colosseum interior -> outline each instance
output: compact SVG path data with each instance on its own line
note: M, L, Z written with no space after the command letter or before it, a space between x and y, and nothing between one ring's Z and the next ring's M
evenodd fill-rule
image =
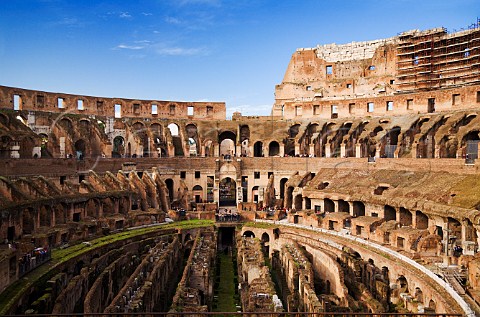
M479 158L480 124L480 22L465 30L451 33L444 28L408 31L387 39L338 45L334 44L298 49L293 53L282 82L275 87L275 99L270 116L244 116L237 112L227 121L225 103L137 100L74 95L0 86L0 237L0 315L164 312L270 312L277 316L284 312L337 313L432 313L465 316L478 316L480 301L480 167Z

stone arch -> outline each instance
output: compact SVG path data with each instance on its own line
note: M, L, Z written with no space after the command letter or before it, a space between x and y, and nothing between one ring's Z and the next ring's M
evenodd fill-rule
M326 122L322 128L321 132L319 133L318 140L319 145L318 148L319 153L316 153L316 156L323 157L327 156L326 155L326 148L328 144L328 141L332 134L335 130L333 129L336 123L332 122ZM334 153L330 153L330 157L332 154Z
M305 208L306 210L310 210L312 209L311 205L312 207L311 203L311 199L307 197L304 198L305 202Z
M269 151L268 156L270 157L274 156L278 156L280 153L280 146L278 142L276 141L271 141L269 145Z
M417 209L416 213L416 217L415 228L418 229L427 229L429 224L428 216L421 211Z
M202 203L204 199L203 194L203 190L202 186L199 185L195 185L192 189L192 194L195 201L195 203Z
M288 179L289 178L282 178L280 181L280 199L284 199L285 197L285 184L287 183Z
M174 150L174 156L184 156L184 152L183 148L182 139L180 134L180 130L179 126L175 123L172 122L167 126L170 132L171 137L172 139L172 143Z
M353 217L356 217L365 216L365 205L363 202L359 201L354 201L353 204Z
M198 144L199 144L197 127L195 124L191 123L185 126L188 139L189 146L190 156L196 156L200 154Z
M432 299L430 299L428 306L429 309L434 311L435 313L436 311L436 304L434 300Z
M92 217L90 218L96 219L98 216L99 218L98 212L100 208L100 202L96 199L90 199L86 202L85 209L87 217Z
M70 135L70 133L74 132L72 120L66 117L62 117L58 122L58 125L65 131Z
M224 177L226 178L221 179L219 185L219 206L236 206L236 184L235 180L229 177Z
M258 203L259 201L259 186L253 186L252 189L252 201Z
M74 147L76 155L76 158L81 160L87 156L87 144L85 140L83 139L79 139L74 143Z
M251 231L249 230L247 230L243 232L242 236L244 237L255 238L255 234Z
M205 157L210 157L214 156L214 150L213 141L211 140L206 140L204 143L205 150L204 153Z
M174 183L173 179L169 178L165 180L165 182L168 192L168 194L170 202L172 202L174 197Z
M424 298L422 290L418 287L415 288L414 296L417 301L421 303L425 302L424 301Z
M295 197L294 202L294 206L295 210L302 210L303 208L303 198L301 194L297 194Z
M264 232L261 237L261 246L262 244L264 254L269 255L269 247L270 237L268 233L266 232Z
M396 209L393 207L389 205L385 205L384 208L384 217L385 221L394 220L396 220Z
M112 157L121 157L125 156L125 139L121 136L116 136L113 140L113 144Z
M399 214L400 217L399 222L401 226L412 226L412 213L407 209L403 207L400 207Z
M408 282L404 275L400 275L397 279L396 283L399 287L400 291L400 293L408 293Z
M327 212L335 212L335 205L333 201L334 200L332 200L328 198L324 198L324 211Z
M478 144L480 141L479 130L474 129L470 131L463 136L461 142L460 148L461 154L462 157L466 157L467 154L469 154L471 158L478 158Z
M259 141L258 141L254 143L254 157L262 157L264 156L263 149L263 142Z
M382 139L381 142L380 152L380 156L386 158L394 158L394 155L396 151L400 133L401 133L401 128L398 126L394 126L392 129L388 130L388 131Z
M222 156L228 155L235 156L236 154L236 135L234 132L226 130L221 133L220 133L218 138L218 142L220 146L219 151L219 155Z
M290 127L288 131L288 138L286 138L284 142L285 142L284 146L285 150L285 154L289 156L295 156L295 146L295 139L297 135L299 132L300 124L295 124L291 126Z
M338 212L344 212L349 213L350 211L350 207L348 202L344 200L340 199L338 201Z

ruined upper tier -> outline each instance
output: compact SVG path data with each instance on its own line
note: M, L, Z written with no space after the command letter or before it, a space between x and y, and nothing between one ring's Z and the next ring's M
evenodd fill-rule
M415 112L428 113L459 108L477 108L480 97L478 86L480 82L480 24L476 23L472 28L460 32L448 33L443 27L424 31L415 30L402 33L397 36L386 39L363 42L354 42L340 45L330 44L304 49L299 49L293 54L281 84L277 85L275 91L275 103L272 110L272 115L287 118L328 118L403 114Z

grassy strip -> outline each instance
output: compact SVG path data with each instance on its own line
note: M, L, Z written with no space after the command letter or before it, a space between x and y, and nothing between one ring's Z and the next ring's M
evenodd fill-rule
M221 253L218 258L220 262L220 273L219 271L220 281L218 287L217 296L218 294L217 307L213 310L216 312L236 312L235 293L234 273L234 269L232 261L232 257L225 254Z
M0 315L5 315L12 305L17 302L20 297L26 290L34 285L41 285L53 277L55 268L59 265L72 259L84 253L106 245L112 243L142 235L147 233L169 229L191 229L201 227L211 226L215 223L209 220L192 220L188 221L181 221L163 225L124 231L120 233L110 235L89 241L90 245L83 243L78 244L68 248L52 250L52 260L40 266L27 274L6 288L0 295Z

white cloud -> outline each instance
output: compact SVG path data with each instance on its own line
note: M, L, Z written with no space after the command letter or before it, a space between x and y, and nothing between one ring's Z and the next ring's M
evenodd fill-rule
M201 48L192 48L172 47L161 47L156 49L156 53L160 55L173 56L186 56L201 55L205 55L208 53L205 49Z
M121 49L136 50L140 50L145 48L145 46L134 45L130 45L120 44L121 45L117 45L114 49Z
M120 18L131 18L132 16L132 15L128 13L130 12L121 12L119 15Z
M147 16L151 16L154 14L150 13L142 12L142 15Z

